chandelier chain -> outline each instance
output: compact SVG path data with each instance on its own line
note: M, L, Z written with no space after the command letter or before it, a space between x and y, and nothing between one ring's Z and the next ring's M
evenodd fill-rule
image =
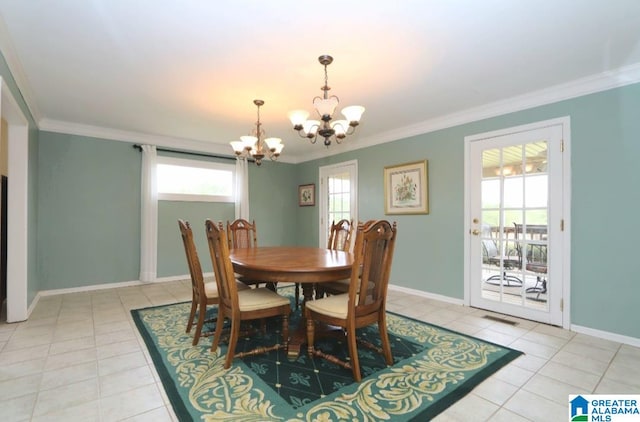
M325 77L324 82L324 87L322 88L324 92L324 99L327 99L328 97L328 90L330 89L328 85L328 75L327 66L329 66L325 64L324 67L324 73Z

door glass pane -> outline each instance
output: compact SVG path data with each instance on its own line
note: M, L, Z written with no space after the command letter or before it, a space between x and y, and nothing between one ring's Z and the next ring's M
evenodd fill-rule
M547 253L548 178L546 173L547 145L545 141L484 150L482 154L483 163L481 188L482 230L479 237L482 243L482 297L488 299L521 306L546 309L547 305L546 295Z
M520 176L513 177L504 177L504 204L505 208L521 208L523 204L523 178Z
M536 207L547 207L548 199L548 178L546 174L538 174L525 177L525 205L527 208Z
M530 209L525 212L526 221L528 226L538 225L542 225L546 226L548 222L547 217L548 213L546 209Z
M350 219L351 210L350 209L350 201L351 195L350 188L351 184L348 172L330 175L327 180L328 188L328 202L329 206L328 213L328 223L326 226L328 230L333 222L336 222L342 219Z
M493 179L483 180L481 185L482 193L482 209L491 208L498 208L500 205L500 179Z
M547 173L547 159L548 149L546 141L537 142L526 144L525 170L527 174L542 173Z

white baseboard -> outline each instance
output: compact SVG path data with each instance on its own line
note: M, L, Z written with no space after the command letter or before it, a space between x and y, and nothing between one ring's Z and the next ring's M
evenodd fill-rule
M640 339L615 333L595 329L572 324L569 330L579 333L595 337L636 347L640 347ZM464 301L460 299L450 297L422 291L400 286L389 284L389 290L399 291L411 295L458 305L464 305Z
M32 312L35 308L39 301L40 297L40 293L38 293L33 300L27 310L27 319L25 320L28 320L31 315Z
M405 287L389 284L388 288L391 290L398 291L411 295L440 301L457 305L461 305L464 306L464 300L450 297L418 290L413 289Z
M138 280L133 281L110 283L86 286L70 288L47 290L43 290L38 292L36 298L40 297L74 293L84 292L117 288L152 284L150 283L144 283ZM34 302L36 301L34 298Z
M29 313L35 306L40 297L82 292L101 290L116 288L136 286L149 285L160 283L191 279L189 274L165 277L158 278L152 282L142 282L138 280L123 282L109 283L79 287L39 291L34 300L29 308ZM214 276L213 272L203 274L205 278Z
M640 338L631 337L609 332L582 326L571 324L571 331L600 338L611 341L625 344L636 347L640 347Z
M190 275L186 274L184 275L174 276L158 278L154 281L145 283L138 280L123 282L109 283L94 285L71 288L44 290L38 292L28 309L27 314L29 317L37 305L41 297L65 294L103 290L117 288L147 285L189 279ZM213 272L209 273L205 273L203 277L213 277Z

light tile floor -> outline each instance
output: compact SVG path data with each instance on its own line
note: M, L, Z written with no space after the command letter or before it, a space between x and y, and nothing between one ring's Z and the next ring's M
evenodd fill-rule
M157 284L42 297L27 322L12 324L0 323L0 418L4 421L171 421L176 420L145 346L134 325L129 310L139 308L190 300L190 281L179 281ZM518 324L514 326L481 318L489 312L418 297L390 290L388 301L389 310L524 351L525 354L489 378L470 393L437 417L436 421L545 421L568 420L568 395L583 393L640 394L640 349L550 326L513 318Z

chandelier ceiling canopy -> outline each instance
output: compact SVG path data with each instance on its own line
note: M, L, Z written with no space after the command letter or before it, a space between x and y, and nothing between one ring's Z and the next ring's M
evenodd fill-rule
M264 101L256 98L253 102L257 107L257 116L256 127L251 131L250 135L241 136L239 141L235 141L229 142L236 156L242 158L254 158L256 165L260 166L264 157L267 157L275 161L279 156L284 146L281 142L280 138L265 138L265 132L260 121L260 107L264 105Z
M338 120L334 120L334 113L339 103L339 99L336 95L329 96L327 92L331 89L328 85L327 66L332 63L333 59L330 55L322 55L318 59L323 66L325 75L324 86L320 88L323 92L323 97L317 96L313 99L313 104L320 120L307 120L309 113L304 110L294 110L288 114L294 129L298 132L300 136L310 139L311 143L316 143L318 135L324 138L324 145L328 147L334 139L339 144L348 135L353 134L365 109L364 107L355 105L342 108L342 113L345 119Z

